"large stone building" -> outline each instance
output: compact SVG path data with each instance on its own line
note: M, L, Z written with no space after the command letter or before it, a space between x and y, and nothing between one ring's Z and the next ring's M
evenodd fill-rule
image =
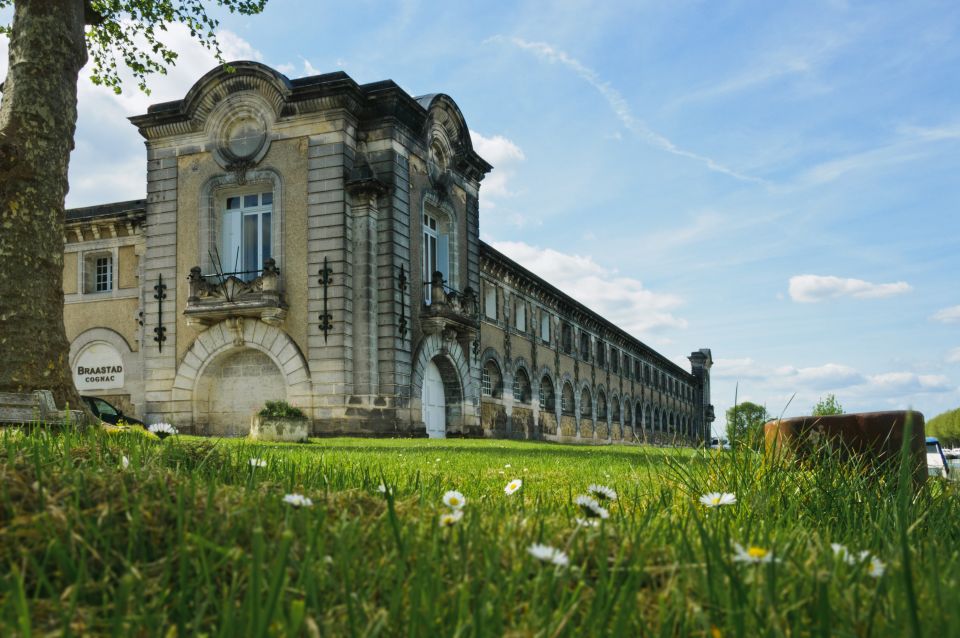
M262 64L240 61L229 74L218 67L199 80L182 100L155 105L132 121L146 140L147 198L67 211L64 282L65 318L76 382L82 393L101 396L148 421L164 420L200 434L243 435L253 414L266 400L285 399L311 416L314 434L431 435L459 434L578 441L704 440L713 418L709 387L710 350L695 351L688 372L478 239L480 183L491 167L474 151L463 115L450 97L440 94L412 98L391 81L359 85L342 72L291 80Z

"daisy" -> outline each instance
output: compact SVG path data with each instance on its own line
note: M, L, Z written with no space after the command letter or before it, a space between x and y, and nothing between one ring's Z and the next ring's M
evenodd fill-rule
M463 511L460 509L456 509L440 515L439 526L442 527L451 527L460 521L463 516Z
M148 430L162 439L168 436L177 434L176 428L171 424L164 422L158 422L160 423L155 423L149 426Z
M601 506L595 498L585 495L581 495L575 498L574 503L581 508L581 510L587 518L596 518L605 519L609 518L609 511Z
M283 499L284 502L289 504L296 508L305 507L309 507L313 505L313 503L311 499L300 494L294 493L285 495Z
M831 548L835 557L837 559L852 565L857 562L857 558L850 552L846 546L838 543L832 543ZM861 560L864 558L861 555Z
M522 485L522 480L518 479L514 479L507 484L504 490L507 495L511 495L521 489Z
M130 464L130 462L127 456L123 455L121 458L121 465L124 470L128 469Z
M868 564L867 574L876 579L882 577L886 569L886 565L876 557L871 557Z
M736 554L732 560L739 562L754 563L754 564L775 562L772 551L755 546L751 546L745 549L744 547L734 542Z
M443 504L454 510L461 510L465 504L465 497L459 491L449 490L443 496Z
M575 521L578 526L585 527L595 527L599 526L599 522L597 519L593 519L576 517Z
M726 505L731 505L737 502L736 496L731 493L710 492L700 497L699 502L707 507L711 508Z
M262 468L267 466L267 462L265 460L258 458L249 458L249 465L253 468Z
M592 484L588 486L587 491L597 499L600 501L609 501L613 502L617 500L617 494L613 489L599 484Z
M504 468L508 468L507 469L511 468L511 463L510 465L509 463L504 465Z
M383 494L387 494L388 493L388 489L386 485L384 483L380 483L377 488L377 491Z
M535 543L528 548L528 553L542 561L551 563L558 566L564 567L569 564L569 557L562 551L547 545Z

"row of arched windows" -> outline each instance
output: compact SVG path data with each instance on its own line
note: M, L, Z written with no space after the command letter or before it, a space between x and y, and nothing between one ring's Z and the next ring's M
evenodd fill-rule
M649 430L690 433L692 422L689 416L681 414L655 406L645 408L639 401L633 410L630 401L624 402L621 416L621 403L615 396L609 408L609 417L616 424L634 425L633 416L637 418L637 427L643 420L643 427ZM492 398L503 398L503 377L499 367L493 359L489 359L482 368L481 386L483 395ZM528 405L532 400L531 381L525 368L518 368L514 375L512 394L515 402ZM554 383L548 375L544 375L540 381L539 406L541 410L554 410L556 403ZM564 381L562 390L560 405L561 414L574 415L576 407L573 385L570 381ZM581 390L579 410L580 418L593 419L593 396L587 387ZM601 389L596 392L596 419L605 421L608 417L608 402L605 392Z

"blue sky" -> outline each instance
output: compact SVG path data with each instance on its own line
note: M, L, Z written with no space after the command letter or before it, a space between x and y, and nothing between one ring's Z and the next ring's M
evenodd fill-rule
M263 16L223 18L221 37L228 57L258 59L294 77L343 69L360 83L390 78L413 94L445 91L458 103L472 131L477 148L496 168L482 185L482 237L686 367L685 355L701 347L712 347L715 362L713 397L720 418L736 397L765 404L773 414L806 414L820 396L833 392L849 412L914 407L929 417L960 405L960 52L960 5L954 2L507 2L501 3L351 2L272 0ZM214 62L175 28L170 41L182 51L179 67L153 83L153 96L140 95L133 84L118 98L84 81L68 206L144 196L144 160L141 140L125 119L153 102L179 98Z

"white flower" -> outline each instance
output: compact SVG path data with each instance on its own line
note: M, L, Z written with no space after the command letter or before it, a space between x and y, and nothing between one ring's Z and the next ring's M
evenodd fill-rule
M504 490L507 495L511 495L521 489L522 485L522 479L514 479L507 484Z
M600 501L604 501L608 500L612 502L617 500L617 495L615 491L609 487L597 484L592 484L588 486L587 491Z
M730 493L711 492L701 496L699 502L707 507L716 507L735 504L737 501L735 494Z
M591 518L598 518L605 519L609 518L609 514L608 510L602 507L595 498L585 495L580 495L575 498L574 503L579 506L586 517Z
M267 466L267 462L265 460L258 458L249 458L249 465L253 468L262 468Z
M876 579L882 577L886 569L886 565L876 557L871 557L868 564L867 574Z
M510 465L509 463L504 465L504 468L511 468L511 463Z
M123 455L121 458L121 463L122 469L126 470L127 469L129 468L130 462L127 456Z
M754 563L754 564L775 562L778 560L774 558L772 551L755 546L751 546L746 548L734 542L736 553L733 560L739 562Z
M149 426L148 430L152 433L164 436L177 434L176 428L171 424L164 422L158 422L160 423L155 423Z
M465 497L459 491L449 490L443 496L443 504L454 510L461 510L465 504Z
M547 545L535 543L528 548L528 552L533 556L539 560L563 567L567 566L569 562L568 556L562 551Z
M585 527L595 527L599 526L599 520L595 519L583 518L576 517L575 520L578 526Z
M438 463L442 460L439 457L435 459L435 463Z
M302 507L309 507L313 505L313 503L311 499L300 494L294 493L292 494L288 494L284 496L283 501L297 508Z
M832 543L831 548L835 557L837 559L852 565L856 563L858 559L850 552L846 546L836 543ZM865 556L860 556L861 561Z
M383 483L380 483L377 488L377 491L383 494L387 494L389 491L388 487Z
M462 509L455 509L440 516L439 525L441 527L451 527L460 521L464 514Z

